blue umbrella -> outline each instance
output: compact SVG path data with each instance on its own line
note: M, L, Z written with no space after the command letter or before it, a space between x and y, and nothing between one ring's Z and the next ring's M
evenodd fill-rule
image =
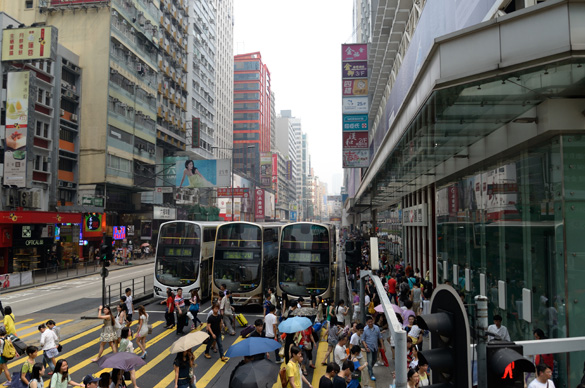
M278 328L279 332L284 333L295 333L306 329L313 325L310 319L306 317L300 317L296 316L296 317L289 318L279 324Z
M236 344L231 346L227 351L225 355L227 357L250 356L270 352L280 348L281 344L273 339L264 338L260 337L252 337L243 340Z

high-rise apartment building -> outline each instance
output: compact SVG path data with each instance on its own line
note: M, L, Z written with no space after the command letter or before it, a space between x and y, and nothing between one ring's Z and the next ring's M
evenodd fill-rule
M189 37L188 64L188 88L189 92L188 113L191 124L191 130L187 130L188 149L199 158L204 159L212 158L213 154L212 146L215 146L216 124L216 79L217 31L216 27L217 19L217 12L215 2L193 2L189 10L192 29L192 33Z
M237 55L234 58L234 99L233 132L234 168L251 176L258 182L260 181L260 152L269 153L271 149L272 98L270 73L267 67L263 62L259 52Z
M285 147L288 149L287 154L292 164L292 177L293 183L292 188L294 191L293 202L298 202L300 198L302 182L300 173L301 157L301 137L302 133L301 126L301 120L292 116L291 110L281 110L280 115L276 120L276 148L282 151Z
M216 107L215 126L215 144L218 148L215 151L216 158L225 159L232 157L229 149L233 147L233 114L234 84L233 80L234 74L233 40L234 19L233 14L233 0L214 0L217 15L216 20L216 34L215 103Z
M81 3L33 2L31 7L23 2L3 2L3 9L26 24L41 23L58 27L60 43L79 56L80 67L84 69L81 79L83 86L81 113L82 120L79 126L79 191L87 198L104 197L106 209L123 213L132 212L140 208L140 197L132 194L154 188L157 145L177 150L184 149L184 121L182 117L186 100L184 94L186 85L184 48L186 44L186 20L178 22L185 13L186 1L171 4L170 0L163 2L164 12L160 8L160 3L131 0L113 0L108 3L92 3L91 13L82 11L89 5ZM168 113L159 112L157 121L157 88L161 90L159 100ZM156 79L160 66L167 79ZM165 32L159 37L159 24L163 20Z

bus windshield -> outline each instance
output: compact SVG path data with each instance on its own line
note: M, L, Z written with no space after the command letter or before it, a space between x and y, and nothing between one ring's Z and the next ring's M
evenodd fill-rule
M162 226L160 231L155 270L156 279L162 284L173 287L187 286L193 284L196 280L198 275L201 244L201 231L199 225L181 222L179 223L172 223Z
M217 233L214 262L214 272L213 277L215 281L215 285L220 288L223 283L229 291L238 293L251 291L255 289L260 285L261 279L262 257L262 231L259 226L242 223L231 223L220 226Z
M327 228L321 225L301 224L294 224L283 227L279 263L279 284L281 289L290 295L301 296L318 295L327 291L330 281L330 251L329 232Z

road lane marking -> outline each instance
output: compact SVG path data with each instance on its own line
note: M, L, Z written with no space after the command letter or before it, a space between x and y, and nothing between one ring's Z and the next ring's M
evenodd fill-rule
M175 374L174 369L158 383L154 388L166 388L170 384L174 382ZM203 344L198 347L196 351L193 352L195 362L205 351L207 345ZM161 359L157 361L157 364L165 358L166 356L171 354L169 351L170 347L164 351L161 356L165 355ZM200 383L202 379L197 379L196 386L201 387ZM245 338L239 337L231 346ZM200 326L196 331L206 328L206 326ZM217 361L225 364L227 364L223 362L219 360ZM226 337L222 336L222 340ZM197 367L195 363L194 368Z
M221 361L221 354L220 359L215 362L212 367L208 369L204 376L197 380L197 385L201 388L206 387L222 368L227 365L227 361L225 362ZM239 336L238 337L230 346L230 347L236 344L245 338Z
M92 363L91 359L97 357L97 353L85 360L75 365L76 366L69 367L69 373L70 375L75 372L83 368ZM80 351L86 349L95 344L99 342L99 336L98 338L86 344L82 345L76 349ZM103 356L112 352L111 348L108 343L108 348L104 348L102 355ZM153 328L158 326L163 323L163 321L159 321L152 324ZM44 387L48 387L49 381L46 381ZM64 358L69 355L65 355L61 358ZM69 353L74 353L73 351Z
M17 337L21 339L24 338L31 336L35 334L42 334L39 332L33 332ZM67 320L59 322L56 324L57 326L65 324L74 321L70 319L68 320ZM28 328L33 327L36 325L31 325L33 326L25 327ZM24 329L26 328L21 328Z

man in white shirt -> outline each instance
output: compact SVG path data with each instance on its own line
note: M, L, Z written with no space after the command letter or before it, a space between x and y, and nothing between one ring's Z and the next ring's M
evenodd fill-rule
M499 315L494 315L493 320L494 324L488 326L487 332L495 335L489 336L488 341L493 340L498 340L511 341L509 333L506 327L502 325L502 317Z
M222 315L225 327L229 334L233 336L235 333L234 310L230 303L229 297L231 293L229 290L226 290L222 299L220 303L220 315Z
M348 358L345 345L347 344L348 338L345 334L339 338L339 340L334 351L334 361L342 368L343 364Z
M356 345L361 347L361 337L364 331L364 325L360 323L359 322L356 326L356 332L351 336L350 340L350 344L351 346ZM358 357L358 359L362 359L361 353Z
M47 329L45 324L38 325L38 329L41 333L40 345L41 345L43 352L43 364L45 364L51 369L51 373L55 370L56 358L58 355L57 345L58 341L57 335L51 330Z
M269 313L265 317L265 338L274 339L278 332L278 319L275 314L276 306L271 304L269 308ZM275 352L275 357L276 363L282 362L279 356L279 348Z
M554 382L551 380L552 374L550 367L545 364L541 363L536 368L537 378L532 381L528 386L528 388L555 388Z

